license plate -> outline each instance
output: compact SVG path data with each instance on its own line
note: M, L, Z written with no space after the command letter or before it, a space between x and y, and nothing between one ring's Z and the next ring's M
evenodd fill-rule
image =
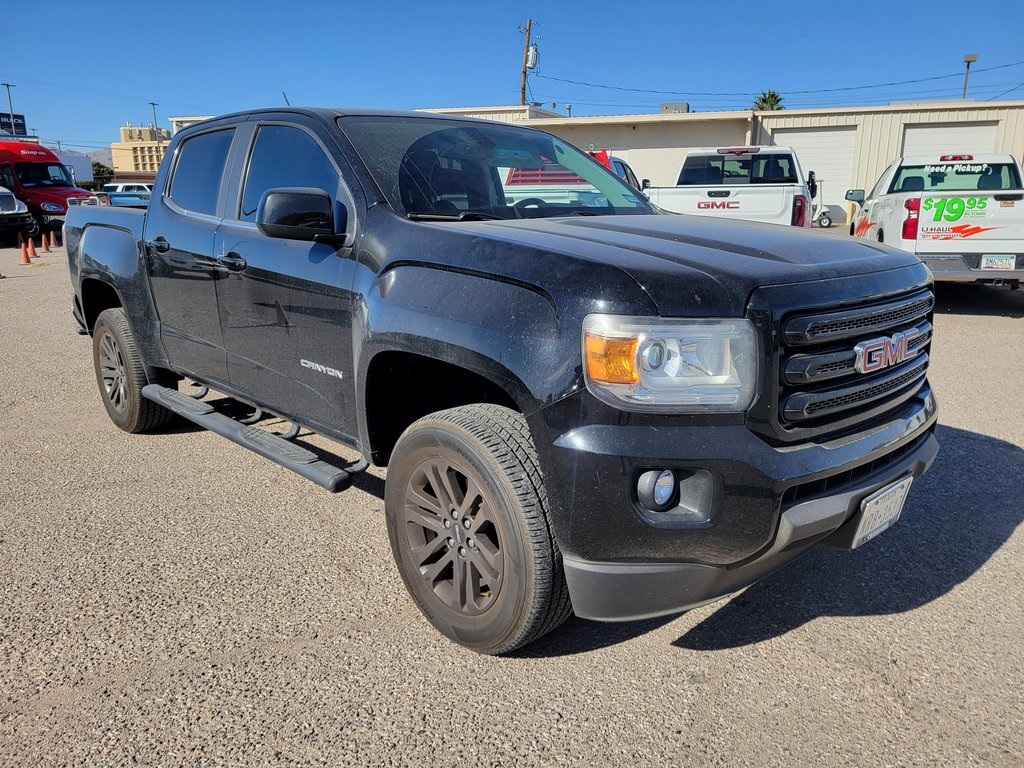
M852 548L855 548L871 540L895 524L899 518L913 478L908 476L876 492L864 500L861 505L861 519L853 540Z
M1013 270L1015 267L1016 255L989 255L987 254L982 256L980 264L980 269L985 270Z

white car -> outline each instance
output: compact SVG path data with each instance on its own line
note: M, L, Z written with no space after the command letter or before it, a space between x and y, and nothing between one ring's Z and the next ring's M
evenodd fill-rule
M122 183L109 183L102 186L102 191L108 193L132 192L137 193L152 193L153 184L149 183L131 182L124 182Z
M861 205L851 224L851 235L877 241L915 254L929 267L936 281L998 283L1016 287L1024 276L1024 193L1020 166L1010 154L946 154L910 156L898 159L885 170L872 190L866 196L863 190L849 190L845 198Z
M676 185L672 187L652 187L644 181L643 193L656 205L669 212L731 218L803 227L811 226L810 200L817 193L812 174L807 182L796 154L790 147L766 146L695 149L687 152L681 165Z

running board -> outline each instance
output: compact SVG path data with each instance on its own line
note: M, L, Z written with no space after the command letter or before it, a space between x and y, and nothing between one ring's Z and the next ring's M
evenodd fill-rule
M179 415L312 481L332 492L343 490L351 484L351 473L319 459L315 453L255 426L248 426L218 412L208 403L197 400L182 392L155 384L143 386L142 393L144 397Z

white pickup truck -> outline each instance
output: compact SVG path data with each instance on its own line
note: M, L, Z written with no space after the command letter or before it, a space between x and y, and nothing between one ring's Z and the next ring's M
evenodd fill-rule
M813 176L806 181L795 152L789 147L756 146L695 149L685 155L675 187L651 187L645 180L643 192L654 204L670 212L713 216L806 227L811 226L810 201L815 191Z
M861 205L851 225L851 235L879 241L916 255L930 268L936 281L1004 284L1016 288L1024 277L1024 193L1020 166L1010 154L949 154L912 156L898 159L885 170L872 190L865 196L864 190L849 190L845 198Z

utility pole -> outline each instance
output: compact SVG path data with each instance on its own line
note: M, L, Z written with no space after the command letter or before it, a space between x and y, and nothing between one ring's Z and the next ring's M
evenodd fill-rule
M531 37L532 19L528 19L525 28L525 39L522 66L521 77L520 105L525 107L526 101L527 71L527 64Z
M16 134L14 122L14 116L11 95L11 88L16 87L16 85L5 82L0 84L7 88L7 93L9 106L10 130L12 135Z
M963 59L966 65L965 72L965 76L963 86L962 98L966 100L968 81L969 71L971 63L977 61L977 54L966 54Z
M159 161L160 149L162 145L160 129L159 129L157 121L157 113L156 108L158 104L154 102L149 102L152 108L153 114L153 124L156 131L158 152L157 153Z

